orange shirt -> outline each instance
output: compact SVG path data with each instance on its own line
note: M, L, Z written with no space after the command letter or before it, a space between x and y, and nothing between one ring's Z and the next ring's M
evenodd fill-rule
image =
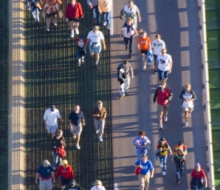
M140 50L149 50L150 48L151 41L149 37L144 37L146 38L140 37L138 40L138 45L139 43Z

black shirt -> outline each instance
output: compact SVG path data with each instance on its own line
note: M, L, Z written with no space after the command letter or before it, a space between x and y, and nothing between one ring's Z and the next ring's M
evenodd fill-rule
M82 118L84 118L84 115L82 111L79 111L79 113L75 113L75 111L72 111L69 116L69 120L71 120L71 123L76 126L80 124L82 122Z

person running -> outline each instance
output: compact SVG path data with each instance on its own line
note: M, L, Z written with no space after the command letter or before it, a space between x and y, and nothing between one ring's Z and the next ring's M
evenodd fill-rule
M196 95L194 91L192 90L191 89L191 84L187 83L185 86L185 89L181 92L180 97L181 101L182 99L182 104L181 106L183 110L185 113L185 126L188 126L189 125L188 121L189 117L191 117L192 112L194 108L194 100L196 100Z
M168 153L171 155L172 155L172 151L168 143L164 137L161 137L160 141L158 142L156 147L158 150L158 156L160 161L160 165L162 169L162 175L166 175L166 170L167 166L166 165L167 161Z
M51 21L54 26L57 26L56 15L59 14L60 19L63 15L63 13L61 11L62 0L52 0L54 1L48 0L43 0L43 10L42 15L45 19L46 16L46 31L48 32L50 31L50 27Z
M160 34L156 34L155 39L152 43L152 49L154 57L155 70L153 71L157 72L157 65L156 67L157 63L156 65L158 55L162 54L161 53L161 50L165 48L166 48L165 42L161 39L161 35Z
M39 0L28 0L28 6L30 10L31 11L35 22L38 23L40 22L39 13L41 9L42 11L42 8L39 2L37 1Z
M91 11L91 16L93 24L94 22L98 27L100 23L100 16L98 8L98 0L87 0L87 3Z
M98 0L98 6L99 14L102 15L103 21L103 26L105 26L109 29L110 29L109 20L109 12L111 11L112 7L112 0Z
M56 136L53 137L52 144L52 148L53 164L53 170L55 171L61 163L62 161L61 155L60 157L58 150L59 148L63 148L66 147L65 138L63 136L63 132L62 130L58 130L56 133Z
M202 190L202 189L207 187L207 178L205 173L203 169L202 169L200 164L198 163L196 163L195 168L191 173L190 182L190 189L193 190Z
M124 60L123 63L121 63L119 64L117 69L118 73L118 80L120 84L119 93L120 97L118 98L121 99L126 95L128 95L128 91L130 87L130 76L133 80L134 76L133 69L130 63L126 60Z
M125 5L123 9L122 8L121 13L119 17L122 19L126 18L125 19L127 20L128 18L132 18L133 22L137 25L137 19L138 17L138 21L141 22L141 17L140 12L138 8L134 3L133 0L129 0L128 5Z
M53 188L53 183L57 182L56 181L54 177L54 174L52 166L51 166L49 161L48 160L44 160L42 165L40 165L35 176L35 183L38 184L39 184L39 190L52 190Z
M173 93L172 93L170 88L166 87L166 81L162 81L160 86L155 91L153 99L154 105L158 104L159 112L159 129L163 129L163 114L164 116L164 122L168 122L168 110L169 104L173 97Z
M94 125L96 132L97 136L98 135L100 143L101 142L103 141L103 137L105 125L105 120L107 115L107 111L106 110L104 106L103 108L103 102L101 101L97 101L97 106L94 108L92 113L94 118Z
M73 139L76 139L76 147L79 151L80 147L79 142L80 142L80 138L82 131L83 126L85 125L85 121L84 114L81 110L80 112L80 107L81 106L77 105L74 107L74 111L72 111L69 115L70 130L73 135Z
M158 55L157 60L157 65L156 67L158 72L159 82L159 83L164 80L166 81L168 79L168 75L172 72L172 59L171 55L167 54L167 50L168 49L164 48L161 50L161 54Z
M69 165L67 160L63 160L62 163L63 164L58 167L58 170L55 176L55 178L57 181L59 177L61 181L61 190L64 190L67 185L70 184L71 181L74 180L74 173L72 167Z
M142 155L142 159L137 161L134 166L136 167L134 168L136 168L140 167L141 169L140 175L137 177L139 178L140 190L148 190L149 185L150 181L150 178L153 178L154 174L154 168L152 163L148 158L146 155Z
M102 32L100 31L99 30L99 26L94 26L92 31L89 32L87 37L87 41L86 41L84 49L86 50L88 43L89 45L89 49L91 57L92 56L95 54L96 63L95 64L97 70L99 67L99 62L101 50L101 42L103 46L104 51L105 49L106 51L106 46L104 36Z
M151 41L149 37L147 36L147 32L141 29L139 32L139 33L141 36L140 38L139 36L138 43L138 48L140 51L142 55L143 65L143 71L147 70L146 69L146 64L147 66L146 61L147 63L146 57L148 57L149 52L151 49Z
M75 29L75 34L78 35L79 35L79 19L84 17L83 8L82 10L82 5L78 2L75 0L71 0L71 2L66 6L66 10L65 14L66 22L69 22L70 26L70 30L71 32L70 37L73 38L74 38L74 31Z
M102 182L100 180L96 180L95 182L95 186L94 186L89 190L106 190L104 186L102 186Z
M185 162L185 158L187 154L187 149L186 145L184 145L182 141L179 141L177 145L174 148L173 156L171 160L175 162L176 170L176 180L178 185L180 182L180 178L182 175L182 173L184 168Z
M56 119L58 119L62 122L63 122L62 118L58 109L56 109L55 105L51 105L50 108L47 109L44 114L44 120L45 126L47 130L48 134L52 134L52 139L55 135L55 133L57 129L58 125L58 120Z
M81 63L84 63L85 59L84 60L86 52L84 49L84 46L86 42L86 38L83 37L85 36L80 36L80 37L76 39L77 43L77 54L78 62L78 66L81 66Z
M138 36L138 34L135 26L132 22L132 18L128 18L126 22L123 26L121 30L121 38L122 36L123 35L125 47L126 51L128 48L128 43L129 45L129 58L131 58L132 52L132 46L133 40L133 36Z
M142 130L141 130L136 138L134 139L133 144L136 148L136 153L138 157L138 160L140 160L142 155L147 155L147 148L148 150L150 143L151 145L151 142L146 135L146 133Z

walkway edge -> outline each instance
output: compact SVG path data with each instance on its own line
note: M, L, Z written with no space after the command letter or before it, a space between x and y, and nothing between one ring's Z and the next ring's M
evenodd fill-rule
M213 146L212 139L211 121L210 106L210 102L209 83L208 62L207 49L207 43L206 24L206 11L205 0L201 0L201 4L202 22L202 40L203 52L203 56L204 74L205 79L204 84L205 82L206 103L206 121L208 136L208 148L209 164L210 176L209 183L211 190L215 190L214 175L214 168L213 155L213 151L212 144Z
M8 128L8 189L13 190L24 190L25 166L25 136L25 121L24 98L25 96L24 79L25 49L24 33L25 25L25 5L24 1L9 0L9 59L9 103Z

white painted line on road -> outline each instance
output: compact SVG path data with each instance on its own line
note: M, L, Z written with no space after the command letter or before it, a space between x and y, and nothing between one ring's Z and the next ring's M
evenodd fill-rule
M109 17L110 17L110 35L112 36L114 32L114 28L113 15L113 0L111 0L112 6Z

